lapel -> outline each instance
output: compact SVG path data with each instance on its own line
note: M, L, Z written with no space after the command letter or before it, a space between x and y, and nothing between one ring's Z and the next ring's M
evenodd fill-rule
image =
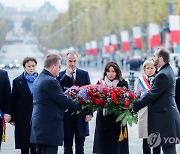
M166 64L162 66L158 72L156 72L155 79L157 76L161 71L163 69L166 67L167 67L171 64L167 63ZM155 80L153 80L152 85L153 85Z
M158 72L162 70L164 68L170 65L168 64L170 63L166 63L166 64L162 66Z
M64 70L60 72L59 75L59 81L61 79L66 72L66 70Z
M22 86L22 88L25 92L26 94L32 98L32 95L29 88L26 80L24 76L24 75L23 73L20 77L19 84L21 88Z

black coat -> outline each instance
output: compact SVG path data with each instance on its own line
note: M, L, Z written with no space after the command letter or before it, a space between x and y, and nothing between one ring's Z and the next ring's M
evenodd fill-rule
M176 103L179 111L180 113L180 78L179 76L176 80L176 84L175 97Z
M97 113L96 122L95 133L93 147L93 153L104 154L129 154L129 151L128 138L127 138L122 141L118 141L121 130L121 123L116 121L117 116L112 114L104 116L103 113L103 111L98 111ZM118 83L117 87L128 87L128 85L126 81L124 80ZM123 127L123 134L126 127L126 129L127 131L127 126L125 127Z
M72 115L72 112L74 111L68 110L68 111L64 113L64 133L65 137L69 137L72 133L74 129L73 130L74 125L73 124L73 118L76 117L77 132L75 132L79 134L79 136L84 137L89 135L89 123L85 121L85 114L82 113L77 115ZM77 68L76 71L76 79L74 85L78 86L82 86L90 84L90 80L88 72ZM59 73L59 80L63 90L64 91L72 86L72 79L65 74L66 71L65 70Z
M15 148L18 149L22 149L31 147L30 144L30 122L32 113L33 105L33 99L32 95L28 86L28 84L23 74L13 80L12 95L12 111L11 122L15 122Z
M31 143L50 145L54 146L58 146L58 145L62 146L62 142L64 137L63 120L65 107L66 108L74 110L79 110L81 109L81 105L77 102L76 102L69 98L64 94L60 85L58 81L53 77L51 73L46 70L43 70L40 74L35 81L33 85L33 105L32 122L31 135L30 139Z
M11 94L11 90L10 83L7 71L3 70L0 69L0 112L3 114L10 114L11 104L10 96ZM2 120L0 117L0 142L1 142L2 126Z
M10 100L11 90L10 83L7 71L3 70L0 69L0 109L3 114L10 114L11 108L11 98Z
M154 81L154 83L151 88L146 95L134 103L134 110L137 111L148 105L148 134L154 133L156 132L160 133L161 139L161 145L165 145L165 141L163 137L180 137L180 115L176 105L175 98L175 86L176 82L175 79L175 75L170 65L169 64L165 64L159 71L156 75Z

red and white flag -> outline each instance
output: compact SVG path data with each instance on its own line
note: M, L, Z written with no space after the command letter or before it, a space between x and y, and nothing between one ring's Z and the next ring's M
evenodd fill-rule
M128 31L122 31L121 34L122 48L123 51L126 52L130 50L129 36Z
M135 46L137 49L141 49L142 47L142 36L141 27L139 26L135 26L137 27L133 27L133 34Z
M149 32L148 35L149 33L149 47L152 48L157 47L155 46L160 46L161 45L161 41L160 34L159 25L155 23L150 23L148 28Z
M179 44L180 44L180 16L178 15L169 15L169 21L170 33L171 41L174 45L174 43Z
M105 51L105 53L110 53L110 37L109 36L105 36L103 39Z
M86 42L85 47L86 45L86 55L91 55L92 53L91 46L90 42Z
M97 43L94 39L93 41L91 41L92 55L97 55L98 54Z
M118 47L117 38L116 34L111 34L110 36L112 48L113 52L117 51Z

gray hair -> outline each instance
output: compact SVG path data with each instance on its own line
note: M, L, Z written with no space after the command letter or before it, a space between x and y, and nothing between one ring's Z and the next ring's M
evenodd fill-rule
M69 54L76 55L78 58L78 54L74 49L73 51L72 49L68 51L66 55L66 58Z

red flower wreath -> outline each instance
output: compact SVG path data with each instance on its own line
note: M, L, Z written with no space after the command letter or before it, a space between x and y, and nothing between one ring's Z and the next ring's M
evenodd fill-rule
M132 105L133 101L137 99L137 96L132 92L123 87L114 87L110 88L105 85L86 85L88 86L78 87L74 86L70 88L66 91L66 94L73 99L78 100L81 104L85 106L85 110L89 112L92 112L104 109L108 110L108 114L113 114L117 115L117 117L116 121L122 121L124 127L127 123L128 123L131 127L133 123L137 123L137 113L135 113L132 109ZM83 112L83 108L82 110L77 112L78 113Z

